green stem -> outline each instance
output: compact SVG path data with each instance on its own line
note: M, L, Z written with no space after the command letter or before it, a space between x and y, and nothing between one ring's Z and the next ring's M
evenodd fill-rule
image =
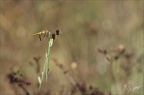
M39 76L38 78L40 85L40 89L41 87L41 85L44 77L44 73L46 73L46 82L47 80L49 68L49 64L50 56L50 48L53 44L53 39L50 39L48 43L48 52L46 54L46 58L44 67L42 73L42 80Z
M47 80L49 68L49 64L50 56L50 47L51 47L53 43L53 39L50 39L48 43L48 52L46 54L46 64L45 62L46 66L46 82Z

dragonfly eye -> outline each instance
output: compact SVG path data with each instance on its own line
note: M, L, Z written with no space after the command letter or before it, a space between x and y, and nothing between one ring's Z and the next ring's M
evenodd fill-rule
M52 34L52 38L55 39L55 34Z
M59 35L60 31L61 30L56 30L56 35Z

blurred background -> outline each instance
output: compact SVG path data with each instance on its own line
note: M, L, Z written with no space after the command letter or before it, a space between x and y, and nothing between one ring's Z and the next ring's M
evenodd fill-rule
M78 0L71 1L73 0L0 0L0 91L1 95L144 95L143 91L144 87L143 73L144 67L143 63L144 53L144 45L143 41L144 35L144 0L97 0ZM37 36L30 36L34 33L46 30L53 32L59 28L63 33L55 40L53 45L51 48L51 52L49 70L48 81L44 80L41 88L39 91L39 85L37 77L41 75L45 61L45 53L47 52L48 44L48 39L44 38L43 37L41 42ZM129 91L135 87L140 87L134 91ZM78 84L74 85L71 80ZM54 63L56 63L62 64L60 65ZM67 70L66 73L63 71Z

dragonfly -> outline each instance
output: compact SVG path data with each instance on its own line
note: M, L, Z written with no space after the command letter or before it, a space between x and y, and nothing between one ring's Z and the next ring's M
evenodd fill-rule
M56 30L55 33L51 34L51 32L47 30L46 30L32 34L32 36L37 36L38 35L41 42L41 35L43 35L43 37L47 37L49 39L53 38L51 39L56 40L54 39L58 38L56 37L62 33L61 30Z

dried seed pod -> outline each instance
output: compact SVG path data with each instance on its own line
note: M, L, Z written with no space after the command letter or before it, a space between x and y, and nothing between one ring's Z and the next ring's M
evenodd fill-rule
M107 51L104 49L98 49L99 52L105 55L107 54Z

